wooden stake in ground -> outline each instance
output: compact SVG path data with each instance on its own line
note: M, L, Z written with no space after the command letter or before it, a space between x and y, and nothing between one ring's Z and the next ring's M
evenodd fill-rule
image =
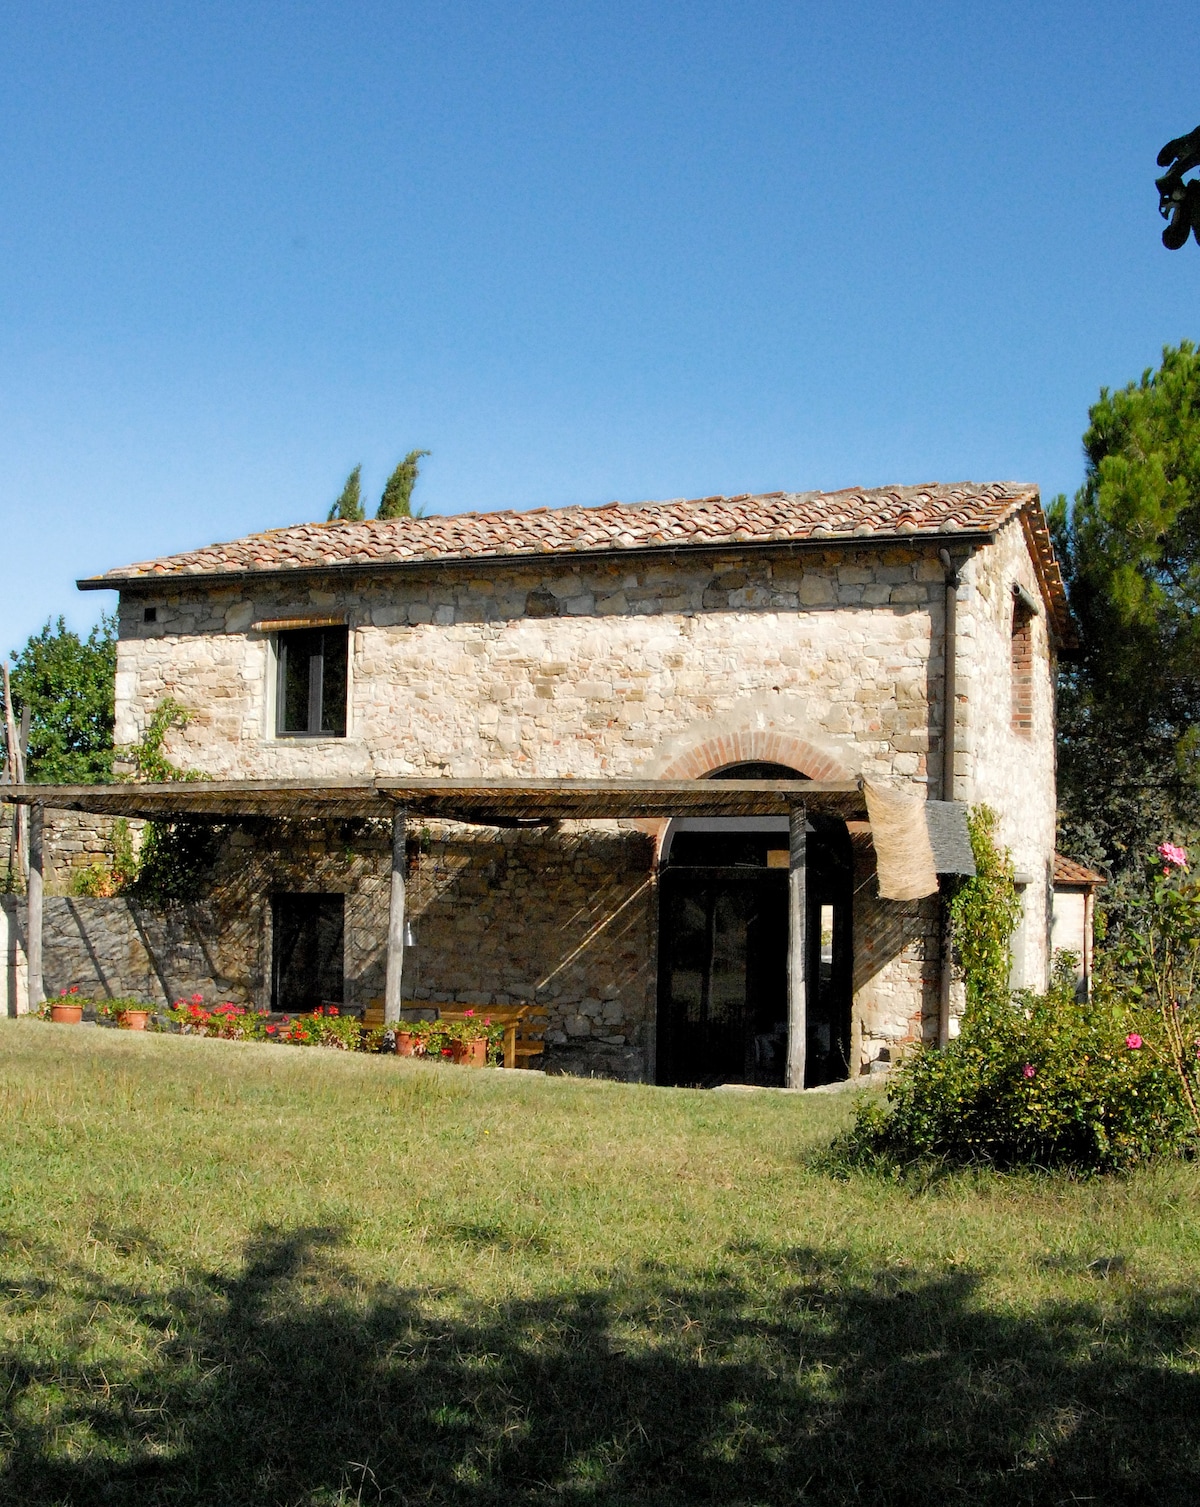
M798 803L791 809L789 827L788 971L788 1039L786 1087L803 1089L806 1064L807 1027L806 990L806 940L805 931L807 904L806 889L806 806Z
M385 1023L392 1026L401 1019L402 1008L402 988L405 936L406 839L407 827L405 808L397 806L393 815L389 923L386 954Z
M43 930L43 841L44 807L39 802L31 808L29 829L29 850L30 862L27 892L27 981L28 1007L31 1013L39 1008L44 999L42 954Z
M6 783L23 784L25 780L24 754L28 736L27 707L22 719L23 737L19 735L13 706L10 676L7 661L0 665L3 689L6 747L4 778ZM10 865L15 868L27 886L29 874L28 810L21 804L13 808Z

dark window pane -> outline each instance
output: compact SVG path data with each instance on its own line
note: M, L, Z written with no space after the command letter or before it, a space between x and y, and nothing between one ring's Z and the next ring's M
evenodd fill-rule
M309 708L312 659L321 652L321 631L292 632L281 634L279 644L281 687L281 714L280 731L286 733L307 733L310 729Z
M290 736L345 735L346 720L348 631L344 627L281 632L279 639L278 735Z
M273 896L273 956L272 1009L294 1013L308 1011L322 1004L343 1002L344 895L289 894Z
M331 735L344 736L346 731L348 633L346 629L327 629L324 633L323 689L321 723L321 731Z

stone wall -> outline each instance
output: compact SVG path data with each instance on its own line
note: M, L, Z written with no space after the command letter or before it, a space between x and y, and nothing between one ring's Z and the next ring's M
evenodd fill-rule
M875 855L867 823L851 823L854 856L852 1064L866 1072L873 1063L890 1063L902 1055L907 1043L936 1039L941 983L941 905L938 896L904 903L879 899Z
M537 1002L548 1018L549 1069L638 1080L650 1074L653 1031L656 900L653 883L653 844L644 834L612 824L539 830L470 829L446 824L415 825L409 847L408 912L417 940L406 952L404 999L415 1004L488 1005ZM164 1004L191 994L270 1008L271 893L338 892L346 895L345 999L357 1007L383 995L391 840L388 827L365 822L257 823L231 831L219 858L210 898L160 913L124 899L51 898L45 903L44 972L47 995L77 984L84 995L135 994ZM25 936L25 903L8 899L20 940Z
M647 773L712 734L773 726L803 739L842 770L923 783L938 773L942 569L930 550L897 547L765 557L606 563L576 569L566 562L341 578L328 590L255 584L252 600L235 587L138 592L122 606L117 681L117 741L136 741L153 707L170 695L189 709L193 719L167 745L174 759L226 778L344 775L634 776ZM346 612L351 629L349 733L345 739L278 739L273 736L273 643L250 624L312 610ZM145 625L141 608L153 601L159 621Z
M46 812L43 843L45 887L48 894L70 894L81 872L99 865L105 869L111 866L113 846L113 818L94 814L52 810ZM10 872L14 826L11 806L0 811L0 880ZM129 822L130 837L135 850L140 843L143 823ZM14 872L13 880L16 891L23 891L23 879Z
M1048 978L1056 809L1054 675L1054 649L1044 608L1030 621L1031 697L1031 731L1018 731L1013 724L1013 583L1020 583L1036 602L1041 594L1019 520L1003 528L995 545L975 557L960 597L963 643L959 658L960 729L961 749L955 788L959 800L990 805L999 817L999 841L1010 849L1018 875L1024 882L1025 985L1044 989Z

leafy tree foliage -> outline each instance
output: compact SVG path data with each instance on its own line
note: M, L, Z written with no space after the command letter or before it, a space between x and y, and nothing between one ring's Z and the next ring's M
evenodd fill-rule
M414 516L411 504L412 493L419 474L419 461L432 452L424 450L413 450L399 463L389 478L382 496L376 515L377 519L389 519Z
M365 515L361 501L361 464L355 467L347 478L341 493L328 514L328 521L346 521L355 522L364 521Z
M1162 365L1118 392L1102 391L1085 433L1086 479L1070 508L1061 496L1051 506L1051 521L1081 639L1076 659L1064 665L1059 689L1061 844L1067 851L1122 874L1162 837L1186 831L1200 823L1200 356L1189 341L1164 350Z
M11 684L18 721L22 707L30 707L30 732L25 775L31 782L73 784L106 782L112 779L116 632L115 616L105 616L84 640L67 628L61 615L55 625L48 621L40 632L30 637L23 649L12 654Z

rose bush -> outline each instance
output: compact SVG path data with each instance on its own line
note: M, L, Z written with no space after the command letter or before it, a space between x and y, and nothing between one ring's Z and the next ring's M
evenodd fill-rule
M901 1066L888 1087L886 1108L874 1102L859 1107L854 1127L837 1145L838 1154L853 1165L901 1165L935 1160L950 1165L981 1163L1102 1170L1130 1166L1191 1143L1192 1124L1174 1070L1161 1053L1146 1048L1147 1023L1125 1003L1106 999L1084 1004L1076 1000L1073 959L1061 957L1050 989L1041 996L1022 991L1002 1004L967 1012L960 1035L943 1049L923 1048Z
M1076 996L1073 958L1060 955L1047 993L1009 992L1005 896L991 906L990 954L971 974L972 953L964 957L968 1002L959 1036L943 1048L921 1047L899 1067L888 1086L886 1104L861 1104L851 1131L834 1145L840 1164L899 1167L934 1160L953 1166L976 1162L1099 1170L1127 1167L1165 1153L1191 1152L1200 1140L1200 886L1191 876L1184 847L1164 841L1149 860L1142 902L1098 964L1093 999L1081 1002ZM991 827L974 821L971 834L981 875L1003 872L1008 857L979 851L992 837Z

